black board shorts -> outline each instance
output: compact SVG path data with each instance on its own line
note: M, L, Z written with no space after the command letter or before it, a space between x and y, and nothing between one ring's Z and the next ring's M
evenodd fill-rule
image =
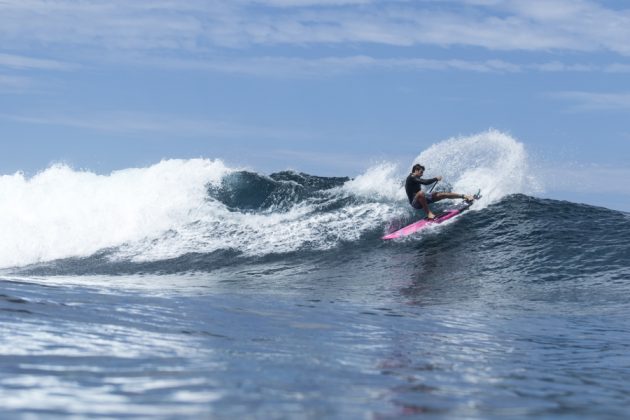
M411 203L411 205L413 208L421 210L422 209L422 205L418 202L416 195ZM433 195L432 193L430 194L425 194L425 198L428 205L429 204L433 203Z

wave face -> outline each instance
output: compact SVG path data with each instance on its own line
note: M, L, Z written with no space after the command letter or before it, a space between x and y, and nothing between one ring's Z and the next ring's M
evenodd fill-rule
M288 171L266 175L228 167L219 160L166 160L150 167L124 170L103 176L58 164L28 179L22 174L0 177L0 192L4 205L0 210L0 229L4 235L0 248L0 268L44 273L111 273L208 271L263 259L339 258L358 252L402 253L409 246L434 249L463 249L468 258L483 262L489 269L541 273L553 265L557 272L619 268L619 260L629 260L623 238L630 237L630 223L628 214L587 206L532 197L544 187L533 176L523 145L504 133L491 131L470 137L455 138L433 145L415 159L427 166L427 176L444 175L444 180L436 189L473 193L480 187L484 196L470 211L448 224L391 245L379 241L383 233L421 217L407 205L402 182L409 170L386 162L375 166L355 178L321 177ZM446 200L435 205L437 209L450 206ZM462 235L468 238L466 244L461 243Z

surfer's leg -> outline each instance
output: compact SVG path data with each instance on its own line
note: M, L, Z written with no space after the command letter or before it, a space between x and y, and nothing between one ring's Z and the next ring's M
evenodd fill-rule
M433 201L439 201L443 199L464 199L467 201L473 201L474 197L469 195L465 195L457 193L449 193L442 192L438 193L434 193L433 196Z
M414 201L419 203L420 204L427 215L427 218L431 219L435 218L435 216L431 211L428 206L427 200L425 196L424 192L421 191L416 194Z

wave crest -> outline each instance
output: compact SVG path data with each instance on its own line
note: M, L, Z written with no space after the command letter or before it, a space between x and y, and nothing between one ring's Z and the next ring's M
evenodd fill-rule
M178 258L186 254L207 254L219 251L234 251L243 256L261 256L307 250L324 250L366 238L377 240L388 225L406 223L419 216L406 203L403 181L409 170L388 162L373 166L354 179L342 177L321 177L289 171L266 175L230 168L219 160L195 159L191 160L167 160L146 168L133 168L102 175L56 165L28 179L21 174L0 177L0 196L4 204L0 209L0 230L4 233L0 246L0 267L12 267L67 258L84 258L98 254L117 261L159 261ZM474 207L482 209L510 194L536 192L540 184L532 177L524 146L506 134L491 130L474 136L455 138L435 144L420 154L416 160L427 165L427 176L444 175L444 182L437 187L472 193L481 187L485 199ZM442 201L437 207L449 205Z

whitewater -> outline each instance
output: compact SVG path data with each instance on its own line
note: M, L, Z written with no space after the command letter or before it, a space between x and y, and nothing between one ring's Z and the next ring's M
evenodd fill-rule
M149 166L101 174L57 164L29 176L22 173L0 175L0 392L0 416L15 418L48 417L181 418L387 418L427 416L481 418L509 416L587 418L621 417L630 401L630 325L627 321L630 287L630 216L626 213L582 204L539 198L546 187L522 142L505 133L492 130L437 142L403 164L381 162L356 175L324 177L295 170L263 174L251 168L228 166L219 159L168 159ZM425 164L427 177L444 176L435 191L482 192L483 197L461 216L400 241L381 241L382 235L423 217L408 205L402 182L415 162ZM439 211L457 203L447 200L433 205Z
M55 165L27 179L22 173L0 177L0 195L2 202L11 204L0 209L0 226L4 239L0 247L0 268L26 265L67 258L89 257L99 251L116 249L110 257L142 261L173 258L192 252L210 253L214 251L232 249L247 255L286 253L302 249L330 249L345 241L358 241L362 235L405 213L407 209L400 202L406 197L400 181L409 169L386 163L375 166L353 179L344 178L330 179L324 189L312 188L305 177L297 173L276 174L276 179L239 168L228 168L219 160L195 159L191 160L166 160L149 167L122 170L106 175L74 170L64 165ZM518 193L533 194L541 190L540 182L527 172L527 158L522 144L500 132L490 132L473 137L452 139L433 146L419 155L415 161L430 162L430 172L444 176L448 183L439 187L470 192L483 189L484 200L474 209L480 210L508 195ZM262 191L268 191L268 196L257 197Z

